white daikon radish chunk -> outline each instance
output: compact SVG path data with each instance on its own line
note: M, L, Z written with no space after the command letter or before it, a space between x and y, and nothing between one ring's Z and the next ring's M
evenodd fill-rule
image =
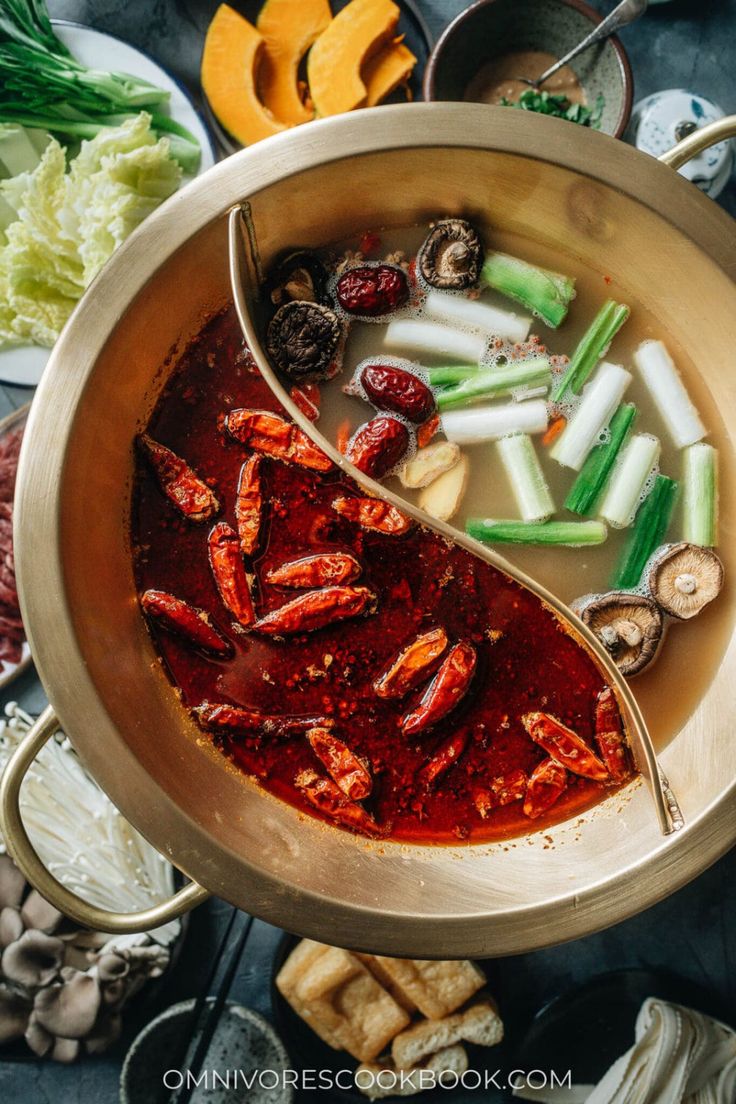
M618 405L632 377L622 366L603 361L594 377L584 388L580 402L567 424L550 451L552 458L562 465L577 471L581 468L589 452L596 443Z
M449 441L437 441L417 450L413 458L400 468L398 473L402 485L407 488L414 489L426 487L445 472L453 468L460 458L460 451L458 445Z
M554 503L531 438L525 434L516 434L499 439L497 447L523 521L539 521L548 519L555 511Z
M442 521L449 521L458 510L466 489L469 467L467 457L461 455L460 459L452 468L441 475L421 491L418 500L419 507L431 516Z
M461 444L469 444L498 439L512 433L519 432L532 434L545 432L548 425L548 413L546 403L542 400L532 400L527 402L518 402L446 411L441 417L441 426L448 440Z
M464 296L444 293L440 291L430 291L424 302L424 311L431 318L454 323L514 342L522 342L527 339L532 321L530 317L522 316Z
M638 347L634 354L634 360L676 447L683 448L699 441L706 435L706 430L685 388L678 371L664 343L660 341L647 340Z
M613 526L621 528L629 526L632 522L645 490L645 486L660 455L660 441L651 434L637 434L632 437L625 446L611 475L609 484L599 514Z
M388 348L399 348L434 355L446 355L458 360L478 363L484 354L486 347L486 339L475 333L471 333L434 322L417 319L396 319L388 324L383 334L383 345Z

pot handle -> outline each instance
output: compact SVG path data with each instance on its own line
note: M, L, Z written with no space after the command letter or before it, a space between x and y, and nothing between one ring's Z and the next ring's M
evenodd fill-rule
M736 115L724 117L695 130L665 153L659 156L658 160L676 170L680 168L693 158L706 149L722 141L736 137Z
M28 881L46 900L65 915L85 928L112 934L140 933L162 926L187 912L211 895L197 883L190 882L169 899L144 910L133 913L115 913L90 904L79 897L55 878L42 862L30 840L23 823L20 807L20 791L25 776L39 752L60 727L53 707L48 706L18 746L8 762L0 780L0 826L10 855Z

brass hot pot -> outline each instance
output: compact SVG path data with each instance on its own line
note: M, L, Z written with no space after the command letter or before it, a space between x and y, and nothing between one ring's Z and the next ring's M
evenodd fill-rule
M723 660L704 699L679 733L670 733L660 759L681 804L686 826L663 837L645 786L635 786L627 802L610 799L583 820L555 829L553 851L537 832L509 847L482 845L443 848L371 843L304 817L246 781L203 739L165 679L137 605L128 538L134 434L146 421L163 387L172 353L184 348L208 315L229 300L227 211L249 198L264 260L286 245L320 245L366 226L405 225L454 210L557 247L561 265L600 264L661 319L662 329L691 354L703 373L697 387L714 401L727 428L736 425L736 381L730 352L736 347L736 223L669 168L608 137L525 113L461 104L421 104L362 112L297 128L226 160L177 194L114 256L80 305L54 351L31 411L18 475L16 553L23 612L38 670L53 706L16 754L2 784L3 827L11 852L37 888L79 921L110 931L145 929L214 892L280 926L320 939L383 953L449 957L510 954L582 935L616 922L672 892L720 856L736 838L736 743L731 732L736 703L736 640L730 594ZM169 903L132 918L98 912L57 885L30 848L17 807L21 775L58 723L63 726L90 771L134 825L194 882ZM733 531L733 454L723 456L723 549L728 561ZM736 119L691 137L670 161L685 160L697 145L736 133Z

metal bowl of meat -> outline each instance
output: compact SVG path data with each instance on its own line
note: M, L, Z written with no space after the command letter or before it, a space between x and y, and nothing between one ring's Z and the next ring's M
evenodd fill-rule
M8 846L38 888L78 914L86 907L64 898L29 850L16 802L19 775L58 719L91 772L132 823L194 882L173 907L182 909L209 891L294 932L379 953L439 957L509 954L576 937L620 920L682 886L733 843L736 754L726 723L733 694L733 598L727 586L698 623L678 634L662 668L628 688L600 639L567 609L569 581L545 577L542 561L506 559L388 490L376 500L354 467L343 467L282 400L244 347L231 301L227 212L246 201L264 271L295 247L315 251L369 229L389 235L445 216L469 219L487 241L513 236L565 268L626 290L627 301L664 332L721 455L721 532L731 532L734 389L724 365L733 342L736 292L730 273L736 234L729 218L670 169L606 137L561 122L472 105L426 104L319 122L241 152L182 190L132 237L99 277L58 344L33 406L20 463L17 549L22 607L35 659L54 710L22 749L4 782L3 815ZM679 831L661 834L648 788L627 769L618 780L595 731L603 694L611 729L629 736L638 768L652 780L637 717L640 706L684 819ZM528 781L542 762L560 763L568 736L566 767L544 780L563 793L562 805L523 820ZM381 532L361 522L393 508L413 522L404 533ZM513 769L525 774L524 788L502 802L489 763L511 787ZM139 919L92 914L95 926L134 927ZM489 793L486 815L470 795L473 772ZM422 680L415 683L406 652L418 639ZM487 739L483 710L493 708L495 736ZM255 531L260 544L242 559L244 541ZM720 553L728 578L732 555L724 539ZM459 753L474 770L449 769ZM590 772L573 768L587 754Z

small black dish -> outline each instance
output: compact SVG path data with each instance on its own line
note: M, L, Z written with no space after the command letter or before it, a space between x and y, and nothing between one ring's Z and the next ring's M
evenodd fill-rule
M713 995L694 982L669 973L646 969L629 969L597 975L582 985L552 1000L538 1012L515 1053L514 1064L518 1070L554 1071L561 1078L571 1071L572 1084L596 1084L613 1062L630 1048L634 1041L635 1021L642 1004L648 997L655 997L696 1010L727 1023L725 1010Z

